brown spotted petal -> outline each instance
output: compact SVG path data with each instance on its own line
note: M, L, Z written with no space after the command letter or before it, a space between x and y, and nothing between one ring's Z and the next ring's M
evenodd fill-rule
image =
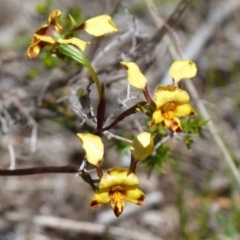
M57 9L51 12L48 18L48 22L44 24L38 29L35 32L30 45L27 51L27 54L30 59L33 59L37 57L42 48L44 48L46 46L52 45L56 43L56 42L52 36L54 31L56 31L59 33L60 33L62 32L62 28L60 24L57 22L57 17L58 19L61 15L61 11Z
M111 200L110 195L108 191L108 189L102 189L104 190L100 190L96 193L95 194L92 201L91 201L90 205L92 208L96 208L103 204L104 204L110 201Z
M102 141L100 137L96 135L88 133L78 133L77 135L82 143L82 146L86 153L87 159L88 162L96 166L102 163L103 159L104 151L104 146Z
M60 10L56 9L57 10L53 10L50 14L48 18L48 23L45 25L54 25L57 32L61 33L62 31L62 26L57 22L57 18L59 18L62 14Z
M138 205L142 205L144 204L145 196L145 195L140 189L136 188L134 189L130 189L126 191L126 193L125 197L126 201L128 201Z
M52 30L53 31L57 31L58 33L62 33L62 27L57 21L57 17L58 19L61 15L61 11L59 10L55 10L51 12L48 18L48 22L44 24L38 29L35 32L35 34L42 35L51 35Z
M111 196L111 199L110 204L112 208L114 213L117 217L122 213L125 206L125 199L123 193L119 191L115 191Z
M171 119L164 118L164 122L167 128L173 132L181 132L182 130L181 124L179 119L176 117Z

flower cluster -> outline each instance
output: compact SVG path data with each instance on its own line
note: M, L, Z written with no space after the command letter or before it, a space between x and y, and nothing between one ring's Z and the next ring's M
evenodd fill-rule
M91 208L96 208L101 205L105 203L110 203L114 213L117 217L121 214L123 210L125 205L125 201L129 201L138 205L142 205L144 202L145 196L143 192L139 189L137 187L139 183L137 177L135 173L136 164L140 161L144 159L151 154L154 150L154 145L153 141L156 134L146 133L148 132L142 132L134 139L130 147L131 153L131 162L129 168L122 168L116 167L109 169L106 173L102 174L102 167L104 151L104 147L102 141L100 137L89 133L85 134L79 133L78 136L81 141L86 154L87 161L96 167L97 171L100 181L98 189L93 198L90 204Z
M52 46L52 51L58 54L58 48L59 44L65 44L72 45L78 48L79 50L84 51L86 47L91 42L86 42L78 38L72 37L74 32L81 30L85 30L89 34L97 37L113 32L117 32L118 30L112 21L110 16L106 15L103 15L92 18L79 25L74 27L68 31L62 34L63 27L59 24L57 20L61 15L61 11L57 9L51 12L46 23L36 30L34 34L30 45L27 51L27 54L30 59L33 59L37 57L42 49L47 46ZM74 23L75 26L75 21L71 18Z
M174 62L170 68L169 73L173 80L173 85L160 86L155 90L154 97L154 102L148 92L147 87L147 81L146 77L142 74L139 68L135 63L131 62L121 62L122 66L124 66L127 71L127 77L130 84L135 87L142 90L148 102L151 106L151 108L146 108L138 109L152 118L151 126L164 122L165 126L173 132L178 132L182 131L181 123L178 117L183 117L192 115L196 114L192 106L188 103L190 99L189 94L183 90L178 87L178 82L184 78L191 78L195 76L197 71L196 64L190 60L180 60Z
M179 61L175 61L170 68L169 73L173 81L172 85L162 86L157 87L154 94L153 99L149 93L147 85L147 79L142 73L136 63L123 61L121 64L127 71L127 78L130 85L142 90L147 102L141 102L130 108L121 114L107 127L103 127L105 116L105 95L104 84L100 82L92 66L82 52L89 43L72 36L75 31L84 30L88 33L94 36L101 36L105 34L119 31L109 16L103 15L92 18L77 26L73 18L70 17L73 27L63 34L63 28L57 20L61 15L61 10L55 10L50 13L47 22L38 29L35 32L27 52L30 59L36 58L44 47L50 46L51 51L61 58L65 56L69 57L86 67L95 83L99 94L99 101L96 118L97 124L94 134L88 133L77 133L86 154L86 161L95 166L97 174L99 178L94 182L90 176L86 174L86 170L84 169L83 179L90 184L95 191L95 194L90 204L93 209L105 203L109 203L114 212L117 217L122 213L125 205L125 200L140 205L144 203L145 194L137 188L139 183L136 173L136 167L138 162L143 160L150 156L154 150L154 139L156 134L147 132L143 132L137 135L130 144L131 157L128 168L114 167L103 173L102 166L104 159L104 146L101 137L101 133L112 128L121 120L139 110L151 118L150 127L157 124L163 123L171 132L178 132L183 131L179 117L183 117L196 114L189 102L190 98L187 92L179 88L178 83L182 78L191 78L195 76L197 71L196 64L190 60ZM98 186L94 185L98 182Z

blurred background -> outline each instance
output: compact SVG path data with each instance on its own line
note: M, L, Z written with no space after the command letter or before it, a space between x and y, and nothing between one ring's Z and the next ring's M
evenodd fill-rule
M189 150L181 139L170 136L164 143L157 161L152 165L147 162L138 167L140 187L146 194L146 204L140 208L129 203L120 217L116 219L108 204L93 210L88 206L94 194L90 186L74 174L44 174L16 177L0 177L0 240L20 239L25 240L73 240L78 239L95 240L166 239L170 240L187 239L193 240L212 239L240 239L240 186L238 181L240 157L240 83L240 2L236 0L227 1L219 0L157 0L153 1L147 0L118 1L110 0L70 0L40 1L36 0L8 1L0 0L0 169L8 169L44 166L80 165L84 156L81 145L75 133L91 131L92 127L86 123L82 124L83 117L77 113L80 108L87 115L89 103L87 89L90 79L86 70L67 59L63 61L51 56L49 52L44 50L36 60L28 60L26 51L35 30L45 22L51 10L58 8L63 12L61 22L67 29L67 17L69 13L80 23L89 18L102 14L110 14L120 32L97 38L93 38L82 32L77 35L82 39L92 41L85 53L92 63L101 81L105 82L107 102L106 116L109 116L126 97L127 92L126 75L119 63L122 59L136 61L148 79L150 94L158 85L172 83L167 71L180 51L183 58L195 61L198 67L198 75L192 81L198 94L188 90L192 98L191 102L202 121L210 120L225 146L216 142L208 128L204 125L199 133L191 138L195 141ZM104 137L105 149L104 171L113 166L128 166L129 156L127 144L110 137ZM111 132L123 137L134 136L141 130L146 130L146 117L140 113L119 123ZM90 100L95 112L97 96L95 88L91 86ZM226 161L226 154L235 165L235 176ZM199 102L211 115L203 115L199 108ZM141 93L131 87L131 95L137 96ZM133 105L135 101L128 101L122 109ZM224 157L223 150L226 146L227 152ZM186 88L184 81L180 87ZM157 11L151 6L154 2Z

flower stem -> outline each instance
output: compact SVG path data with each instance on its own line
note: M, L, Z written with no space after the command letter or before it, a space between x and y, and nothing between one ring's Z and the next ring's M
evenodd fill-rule
M144 89L143 88L143 93L148 103L155 109L156 108L156 104L155 103L152 99L149 93L147 85L146 85Z
M101 85L97 75L95 71L90 63L83 53L77 48L75 46L66 44L59 44L59 52L65 56L66 56L81 64L87 68L96 85L98 92L99 96L99 100L101 96Z

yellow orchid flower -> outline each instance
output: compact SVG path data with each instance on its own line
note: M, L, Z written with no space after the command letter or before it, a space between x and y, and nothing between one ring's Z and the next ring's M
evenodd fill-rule
M77 135L82 143L83 149L85 150L87 159L88 162L96 166L101 164L103 160L104 150L104 146L100 137L92 134L86 133L88 134L78 133Z
M46 46L52 45L56 41L52 38L51 33L54 31L58 32L60 35L62 31L62 27L57 21L57 17L58 19L61 15L61 11L57 9L57 10L52 11L49 16L48 19L47 23L43 25L38 29L36 30L31 42L30 46L28 47L27 54L30 59L33 59L37 57L41 49L45 47ZM44 36L48 38L44 41L40 40L37 36Z
M151 154L154 150L154 141L153 143L156 134L146 132L142 132L136 137L135 138L132 143L130 148L131 152L132 155L135 161L139 161L143 160Z
M151 125L153 125L157 124L161 122L164 122L167 127L172 131L174 132L178 132L182 130L181 124L179 119L178 118L178 117L187 116L195 114L195 112L191 106L192 105L188 104L190 98L187 92L181 89L176 86L170 85L166 86L162 86L157 88L154 95L154 100L156 105L156 109L153 113L152 117L152 121Z
M174 61L170 68L169 73L169 75L173 78L175 82L177 82L184 78L191 78L195 76L196 76L197 70L196 64L193 61L189 60L177 60L179 61Z
M142 89L146 99L153 109L153 115L151 110L147 108L143 109L145 114L149 116L152 114L152 119L151 126L159 123L164 122L165 124L171 131L176 132L181 131L182 129L180 121L177 117L188 116L196 113L195 112L192 107L188 104L189 100L189 96L187 92L181 89L174 85L162 86L158 87L155 92L154 96L154 100L152 100L148 92L147 87L147 80L141 72L139 68L135 63L131 62L120 62L126 68L127 72L127 76L129 83L133 86L137 88ZM169 73L173 78L175 82L179 81L183 78L190 78L195 76L197 71L196 64L190 60L180 60L174 62L171 67Z
M138 205L142 205L144 202L145 196L143 192L139 189L137 187L139 183L137 176L133 173L129 173L129 169L121 168L116 167L108 170L101 179L98 192L96 192L90 204L91 208L96 208L101 205L109 202L114 212L117 217L122 213L125 205L125 201L129 201Z
M86 47L89 43L81 40L77 38L63 39L62 38L56 39L53 36L55 31L59 34L62 34L62 26L57 22L57 18L58 18L62 15L61 11L57 9L51 12L48 18L48 22L40 27L38 30L36 30L31 42L31 43L27 50L27 54L30 59L33 59L37 57L42 49L47 46L54 46L58 43L65 44L70 44L75 46L81 50L82 51L84 51Z
M28 47L27 54L30 59L33 59L37 57L42 49L47 46L56 46L59 44L65 44L72 45L76 47L82 51L84 51L86 47L91 42L86 42L77 38L71 37L73 38L66 38L70 36L75 32L83 29L90 34L94 36L101 36L108 33L113 32L117 32L118 30L112 21L110 16L106 15L102 15L88 20L79 26L66 32L66 33L62 34L62 26L57 22L57 18L61 17L61 11L57 9L51 12L48 18L47 23L43 25L37 30L36 30L31 42L30 46ZM54 37L54 32L58 33L60 37ZM70 17L71 22L72 21L72 17Z

